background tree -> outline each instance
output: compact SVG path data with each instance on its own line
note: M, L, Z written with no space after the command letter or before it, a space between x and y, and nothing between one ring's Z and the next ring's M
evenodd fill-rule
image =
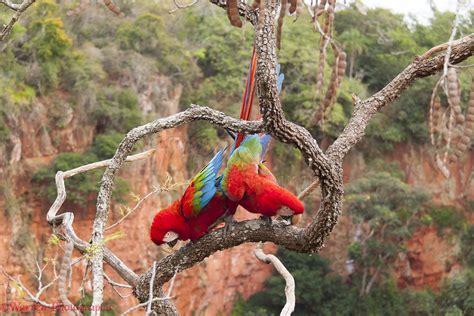
M335 104L329 123L331 128L324 129L324 124L307 129L288 120L285 116L276 88L276 39L274 21L279 2L262 1L264 8L257 10L239 1L237 12L255 26L254 42L258 55L257 83L262 121L241 122L211 108L194 105L177 114L161 118L133 129L123 138L111 160L56 174L59 195L46 217L56 236L70 244L90 259L93 275L93 305L99 305L103 302L102 292L104 280L103 259L133 288L136 297L157 312L176 313L171 299L163 294L162 285L179 272L192 266L217 251L251 241L270 241L294 251L310 253L318 252L337 222L342 209L343 185L342 162L348 151L361 140L369 122L379 110L399 97L402 92L417 79L438 72L443 67L447 48L452 48L448 58L451 64L458 64L473 55L473 34L447 45L441 45L435 53L428 53L416 58L411 50L406 55L407 68L401 72L401 64L390 68L398 59L389 56L394 47L405 47L407 37L402 36L407 27L392 28L401 19L384 12L378 16L374 14L363 20L374 21L374 25L366 24L366 28L374 30L380 25L387 26L382 31L391 32L396 41L384 41L386 33L372 41L382 39L380 52L363 56L372 59L371 73L363 78L371 91L382 90L361 102L355 97L353 108L348 94L355 86L364 91L357 82L352 84ZM306 228L288 227L279 221L269 225L260 220L240 222L230 228L230 237L221 230L216 230L195 243L188 244L175 253L159 261L145 274L138 276L105 247L104 229L107 225L111 193L118 172L138 141L148 135L197 120L204 120L216 126L252 133L267 132L283 143L289 143L301 152L300 156L310 168L321 185L321 207ZM65 76L68 91L78 94L79 103L90 106L98 132L124 132L125 125L138 123L141 118L134 114L135 100L120 91L99 91L100 83L105 75L125 81L127 85L138 90L150 71L159 69L192 86L194 77L205 76L209 83L205 93L196 93L204 98L224 94L213 86L220 84L223 88L231 90L232 79L221 81L217 70L225 68L237 72L233 60L248 60L242 56L231 55L233 49L222 44L215 48L211 44L200 50L183 53L184 59L169 55L171 50L182 49L178 41L166 36L159 29L166 23L149 9L136 20L119 27L115 34L106 28L89 29L83 23L79 29L76 41L90 41L103 50L105 62L101 66L87 61L82 54L88 51L72 51L70 59L63 60L64 49L73 47L73 43L65 37L65 25L49 16L50 8L37 11L32 17L32 25L43 25L47 35L44 39L36 34L43 28L22 28L19 24L17 30L13 30L12 37L20 38L27 33L26 41L5 48L7 65L22 70L14 81L5 80L8 87L25 93L5 96L15 104L32 97L32 91L46 95L48 91L59 86L58 76ZM73 229L73 213L57 214L65 198L64 179L101 166L107 168L103 176L97 199L97 211L90 244L78 238ZM334 45L334 58L332 72L339 75L337 42L332 39L333 30L338 33L338 24L332 26L335 1L329 1L326 7L311 8L313 22L317 27L318 16L324 15L324 28L320 38L321 48ZM289 117L305 125L304 114L315 112L310 106L310 84L299 88L290 84L288 91ZM24 61L34 65L38 58L51 57L52 66L37 68L37 72L26 71L16 60L22 56L24 43L26 53ZM281 61L290 64L298 55L310 65L310 50L293 49L287 59ZM115 127L106 115L111 109L118 110L114 115L125 123ZM110 152L109 141L95 147L98 157ZM324 152L318 144L322 137L320 131L331 134ZM321 82L321 88L331 99L336 98L337 92ZM191 62L196 57L207 72L199 73ZM326 59L322 57L317 62L320 74L324 74ZM295 37L302 41L305 33L295 26ZM79 87L91 87L88 95L80 95ZM296 95L303 90L300 99L291 100L290 93ZM225 59L216 58L216 52L226 52ZM38 41L36 46L28 45L28 37ZM38 8L54 7L54 3L46 3ZM401 120L413 117L399 112ZM384 86L399 70L400 75ZM308 108L298 109L299 100ZM29 73L40 74L27 80ZM244 41L248 40L245 36L235 38ZM119 22L102 21L97 21L103 24ZM388 130L376 128L374 133ZM380 126L388 126L382 119ZM210 1L219 6L226 4ZM151 24L157 28L146 29ZM422 53L425 49L414 47ZM300 75L295 71L293 77Z

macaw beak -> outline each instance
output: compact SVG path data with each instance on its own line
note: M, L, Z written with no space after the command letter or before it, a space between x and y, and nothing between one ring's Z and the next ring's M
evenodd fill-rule
M174 239L174 240L167 242L167 245L172 248L177 244L178 240L179 239Z
M175 246L179 238L179 236L176 232L172 231L168 231L163 238L163 241L167 243L171 248Z

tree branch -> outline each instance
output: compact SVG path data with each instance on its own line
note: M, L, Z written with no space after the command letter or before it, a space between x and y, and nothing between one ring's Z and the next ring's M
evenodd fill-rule
M443 69L445 57L446 54L442 54L430 59L430 54L428 54L432 49L431 48L428 52L417 58L387 85L381 90L364 101L355 103L354 112L343 132L339 136L336 140L328 149L326 153L331 159L343 159L350 149L356 145L364 135L365 129L373 115L383 107L389 104L399 97L404 90L417 79L432 75ZM469 35L452 43L451 48L452 50L449 59L449 63L456 64L461 62L472 56L474 52L474 34ZM442 46L448 48L447 43Z
M272 264L279 274L284 278L286 283L285 290L286 301L285 305L280 314L280 316L291 316L291 315L295 308L295 300L296 302L295 293L295 281L293 277L280 260L276 256L272 255L268 255L264 253L262 248L264 244L259 243L254 251L255 256L262 262Z
M320 177L322 194L321 207L316 218L307 228L303 229L275 222L270 226L260 220L255 220L240 222L230 227L226 235L222 229L214 231L195 242L190 242L174 253L156 263L159 268L155 278L155 287L160 286L171 278L176 266L180 266L179 272L191 267L217 251L237 246L246 242L261 242L269 241L288 249L300 252L313 252L318 251L335 224L342 206L342 160L349 150L359 141L368 122L376 111L396 99L405 88L416 79L432 75L443 68L443 55L430 59L421 59L413 63L377 94L362 102L356 103L356 109L345 130L325 154L332 160L332 165L319 148L316 142L305 129L285 120L281 108L276 91L276 80L272 60L267 47L260 44L271 39L266 37L259 40L259 52L269 63L259 62L258 79L261 109L263 115L265 130L281 141L290 143L301 150L307 159L308 164ZM453 45L453 51L450 59L451 63L460 63L473 54L473 34ZM151 274L149 270L141 276L134 290L138 299L146 302ZM355 136L350 138L351 130ZM332 179L337 180L331 184Z
M128 155L137 141L148 135L156 133L166 129L174 128L186 123L197 120L205 120L217 126L225 127L234 131L243 132L256 133L262 131L262 123L253 121L240 121L227 116L223 113L209 108L195 105L191 105L187 110L165 118L158 119L152 122L133 129L128 133L119 145L115 154L103 175L100 188L97 199L97 210L93 225L92 238L92 247L97 250L92 257L93 289L93 306L101 306L103 299L103 262L104 254L102 250L103 245L103 235L105 227L107 223L110 200L114 182L116 175Z
M4 26L0 33L0 42L4 40L10 33L14 25L19 19L22 13L28 9L35 1L36 0L25 0L20 4L15 4L8 0L0 0L0 4L1 3L13 10L16 11L15 13L8 24Z

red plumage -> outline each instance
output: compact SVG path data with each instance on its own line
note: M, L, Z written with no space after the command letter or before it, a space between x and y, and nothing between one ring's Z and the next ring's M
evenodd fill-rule
M304 211L304 205L296 196L284 188L279 186L268 174L261 173L257 174L248 172L245 172L240 175L243 179L245 187L245 194L239 203L242 206L249 212L261 214L269 217L279 215L285 216L302 214Z
M161 210L156 215L151 226L150 237L155 244L160 245L165 244L164 237L168 232L175 232L180 240L186 240L190 239L194 241L206 234L218 223L219 219L227 213L231 214L235 213L237 203L231 201L218 192L214 196L206 206L202 209L200 213L195 216L185 217L184 214L190 214L188 203L183 203L182 199L177 200L167 208ZM185 194L183 198L187 195Z

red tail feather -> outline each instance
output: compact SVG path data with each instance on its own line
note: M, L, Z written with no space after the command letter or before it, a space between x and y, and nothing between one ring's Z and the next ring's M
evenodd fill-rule
M254 97L255 91L255 79L256 65L257 57L255 47L254 47L252 55L251 65L249 73L247 79L246 84L246 88L244 94L241 108L240 119L243 120L249 120L253 104ZM238 133L236 140L236 144L235 149L239 146L243 139L245 135L244 133Z

